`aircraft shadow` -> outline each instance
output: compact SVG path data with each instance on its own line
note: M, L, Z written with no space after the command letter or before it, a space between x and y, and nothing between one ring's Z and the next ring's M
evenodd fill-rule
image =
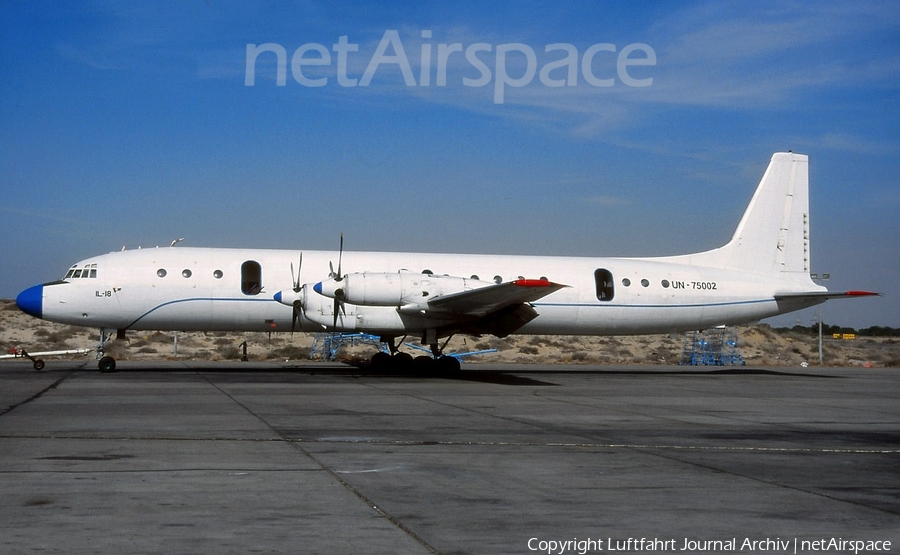
M188 372L197 373L242 374L246 376L258 374L258 379L263 380L265 375L285 375L338 376L395 379L399 378L416 379L450 379L469 382L516 386L558 386L552 378L564 376L633 376L637 378L644 376L703 376L720 377L756 375L777 378L839 378L839 376L763 368L741 367L726 368L716 367L663 367L655 369L646 366L631 368L624 366L598 367L594 366L557 368L552 365L538 364L532 365L524 364L507 367L503 365L476 365L472 367L464 366L459 372L449 375L436 372L415 372L411 370L373 369L368 362L359 362L340 365L325 365L305 362L261 365L257 363L218 362L197 362L183 363L171 361L131 366L128 361L122 361L114 374L133 374L156 372L175 374ZM65 370L90 372L94 369L91 364L81 363ZM64 370L53 364L47 370Z

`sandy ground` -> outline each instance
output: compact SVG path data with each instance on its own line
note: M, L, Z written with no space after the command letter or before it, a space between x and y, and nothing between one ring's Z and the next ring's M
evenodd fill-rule
M518 363L653 364L678 364L682 359L685 344L693 344L693 334L604 337L560 336L517 336L501 339L490 336L453 338L444 351L451 354L496 349L467 359L484 363L514 362ZM205 360L238 360L241 356L241 344L246 340L249 359L254 360L285 360L308 359L317 338L312 334L267 333L177 332L177 353L174 332L129 332L127 339L109 342L107 352L119 360L176 359ZM1 300L0 305L0 349L23 348L31 352L96 347L99 330L51 323L33 318L19 311L13 301ZM736 347L726 346L725 352L738 354L749 365L785 367L814 366L819 365L817 337L792 332L780 333L765 325L736 327ZM850 340L827 337L824 341L824 366L900 367L900 338L859 338ZM377 346L358 339L354 345L345 344L337 353L338 360L367 359ZM413 337L403 349L414 355L425 354L414 347L419 344Z

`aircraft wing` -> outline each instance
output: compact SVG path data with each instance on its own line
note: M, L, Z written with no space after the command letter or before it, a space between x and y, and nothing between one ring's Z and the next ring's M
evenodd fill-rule
M530 303L568 286L551 282L545 279L521 279L466 291L439 296L428 301L428 311L452 313L464 317L472 317L481 318L500 311L508 307L525 303Z

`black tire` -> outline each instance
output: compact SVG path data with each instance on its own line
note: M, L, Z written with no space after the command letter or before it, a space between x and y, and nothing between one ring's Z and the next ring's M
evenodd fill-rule
M454 357L445 355L440 357L436 360L439 374L443 377L458 377L461 371L460 361Z
M407 372L411 370L413 365L413 357L409 353L403 352L399 352L391 356L393 368L399 372Z
M375 371L382 371L386 370L390 367L392 363L392 359L390 355L382 351L379 351L372 356L370 362L371 368Z
M431 356L421 355L414 358L413 363L413 370L415 374L428 377L432 373L436 365L434 360Z
M110 373L115 371L116 367L116 363L115 359L109 356L102 357L98 363L98 367L101 373Z
M41 359L37 359L33 361L33 366L35 370L39 371L43 370L45 366L45 362Z

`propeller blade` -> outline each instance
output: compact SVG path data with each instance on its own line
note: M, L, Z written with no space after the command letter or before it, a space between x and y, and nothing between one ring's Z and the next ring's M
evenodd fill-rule
M333 328L336 329L339 314L346 317L346 313L343 301L342 301L335 297L333 308Z
M298 267L296 278L294 278L293 264L291 262L291 271L293 283L293 291L296 293L300 291L301 287L300 280L301 282L301 275L303 252L302 254L302 250L299 254Z
M338 317L339 313L346 316L343 300L343 289L338 289L335 294L333 309L333 329L336 329ZM342 271L343 233L340 234L339 252L337 273L335 272L331 261L329 261L330 277L335 281L340 282L343 278Z
M293 263L290 263L292 280L292 289L294 293L299 293L302 289L301 280L302 262L303 254L301 250L299 254L297 271L295 276ZM291 334L293 335L298 321L301 315L303 309L301 300L297 299L292 304L292 313Z
M338 267L337 274L334 279L337 281L341 281L343 275L341 271L342 256L343 246L343 233L341 233L340 236L339 252Z

